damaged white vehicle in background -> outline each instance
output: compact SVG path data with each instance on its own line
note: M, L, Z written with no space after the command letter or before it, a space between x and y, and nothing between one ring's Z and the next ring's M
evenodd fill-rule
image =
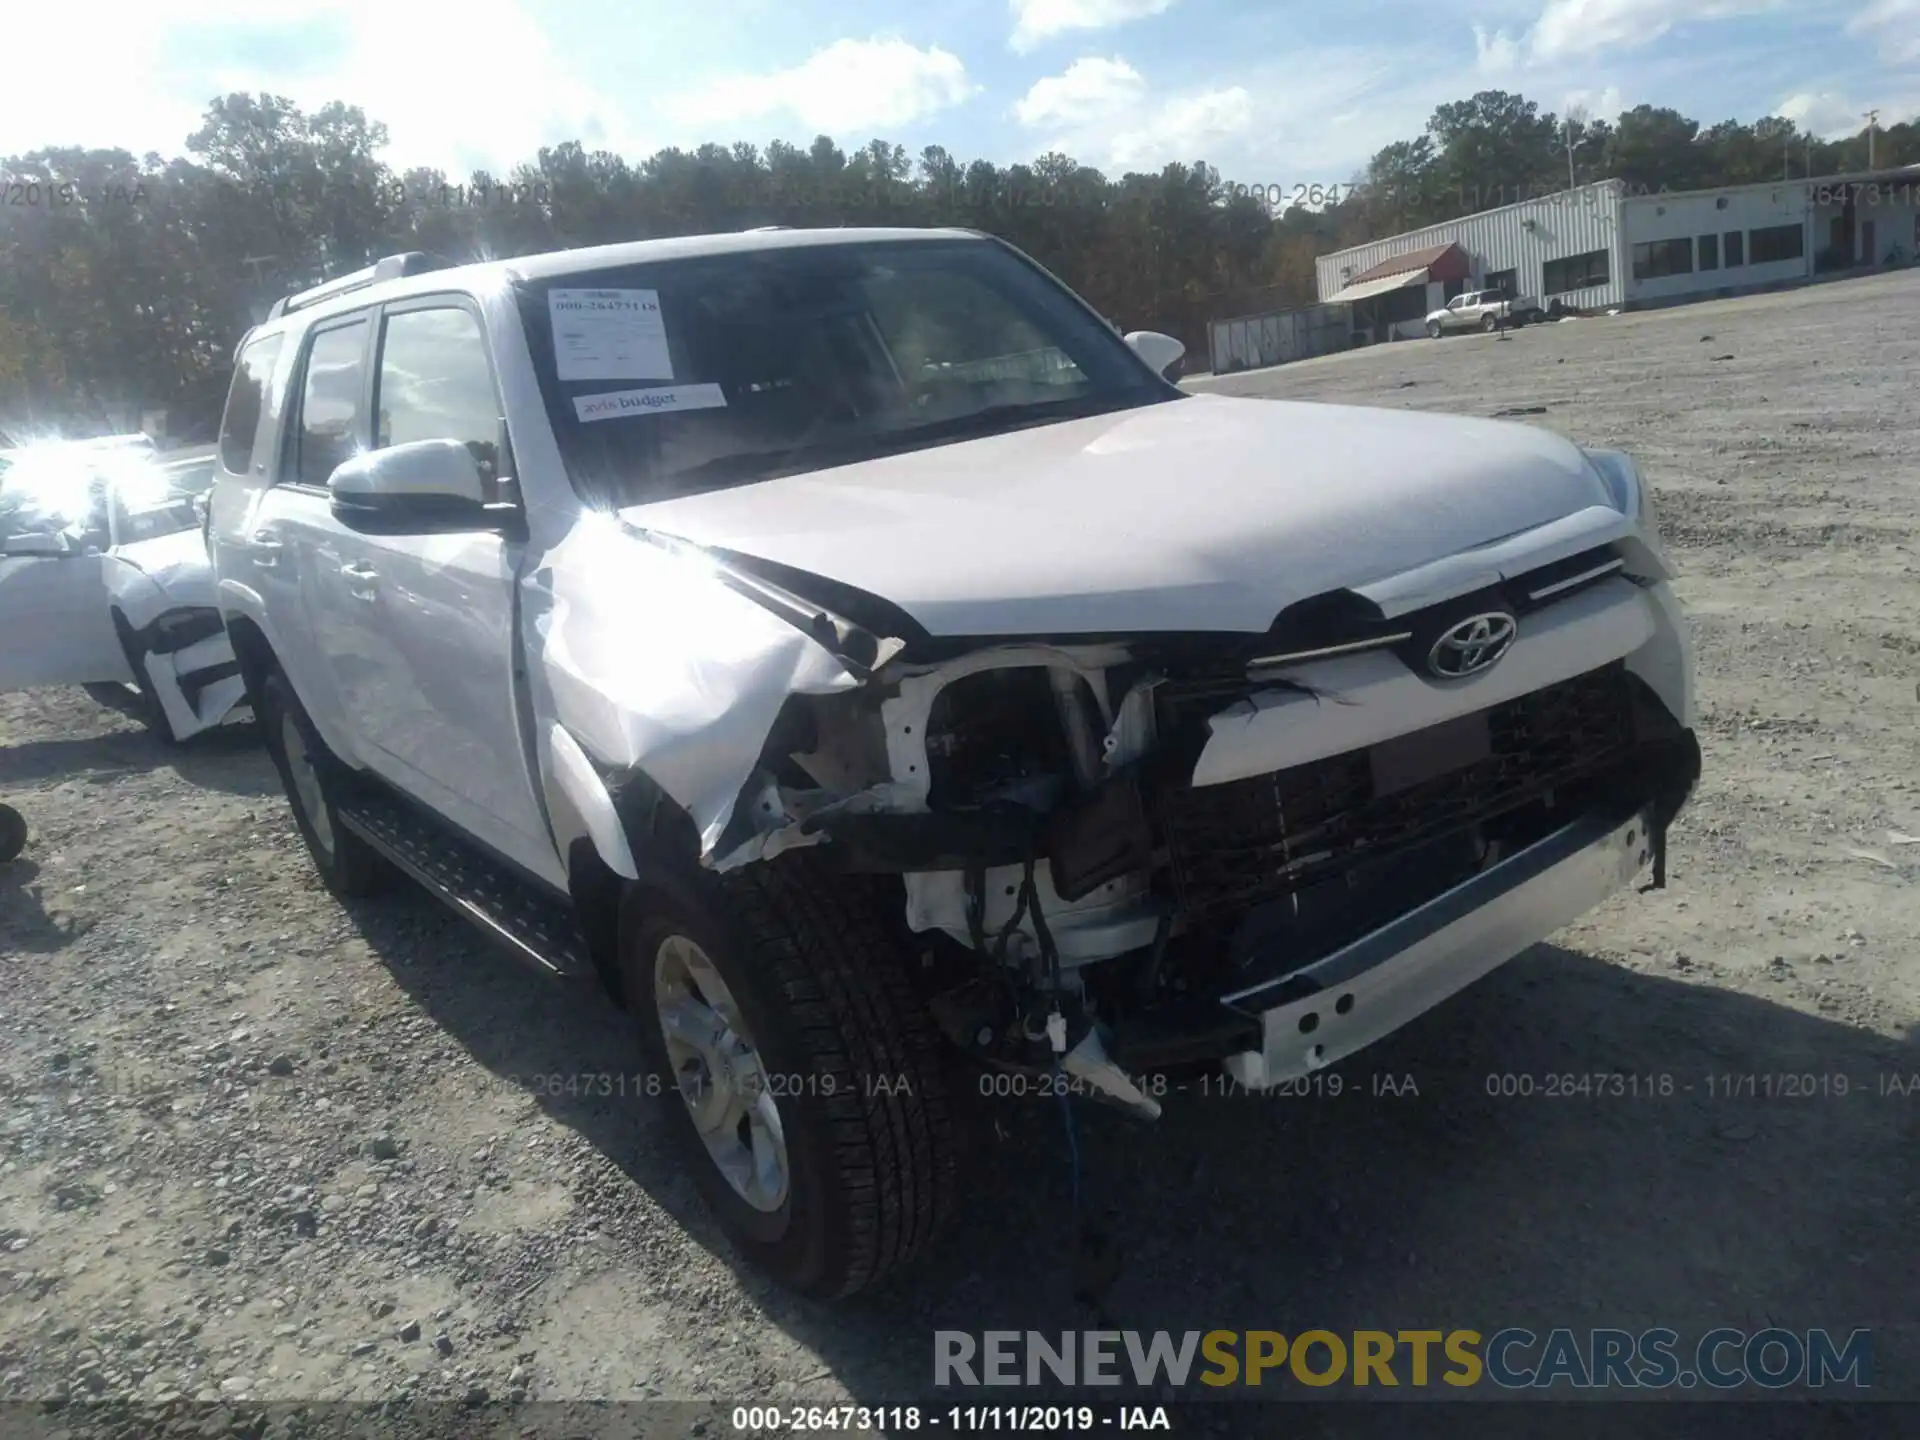
M1204 1065L1258 1090L1313 1072L1392 1031L1635 880L1663 881L1668 828L1698 779L1689 643L1644 483L1628 459L1511 423L1185 394L1162 378L1181 346L1162 334L1121 335L1026 255L974 232L844 230L687 237L441 269L404 255L279 303L241 345L211 512L221 605L308 852L333 890L361 894L404 871L527 961L601 981L630 1012L648 1065L634 1088L666 1097L690 1164L734 1245L790 1286L828 1297L862 1289L923 1248L956 1198L951 1059L989 1087L1021 1075L1154 1117L1160 1075Z
M212 449L163 453L125 442L94 444L68 441L0 452L0 692L47 686L81 685L100 702L132 713L162 738L180 741L220 723L244 697L244 684L220 620L200 508L213 477Z

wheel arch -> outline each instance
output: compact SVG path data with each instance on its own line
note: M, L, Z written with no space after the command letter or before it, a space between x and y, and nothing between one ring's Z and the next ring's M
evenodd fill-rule
M617 1007L626 1005L618 964L623 935L645 915L649 894L683 895L701 872L699 834L690 814L640 767L608 771L593 766L569 734L555 725L564 742L542 747L563 755L570 744L587 768L584 776L569 764L548 781L549 808L566 865L569 891L598 979ZM571 821L564 817L574 806L588 812Z
M272 644L256 622L248 616L228 614L225 618L225 625L245 683L248 698L258 712L258 702L262 687L277 663Z

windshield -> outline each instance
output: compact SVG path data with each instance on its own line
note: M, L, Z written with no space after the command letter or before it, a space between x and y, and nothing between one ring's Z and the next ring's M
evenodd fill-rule
M194 506L194 498L212 488L215 457L209 456L124 466L112 476L113 535L116 545L127 545L200 528L200 517Z
M631 505L1091 414L1181 398L1073 296L1016 254L988 240L886 242L764 250L587 273L521 284L522 311L556 437L576 488L595 506Z

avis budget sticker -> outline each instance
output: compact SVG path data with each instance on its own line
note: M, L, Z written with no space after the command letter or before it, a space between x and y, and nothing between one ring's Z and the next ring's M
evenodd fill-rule
M639 415L726 407L727 402L721 387L716 382L620 391L574 397L577 419L586 422Z

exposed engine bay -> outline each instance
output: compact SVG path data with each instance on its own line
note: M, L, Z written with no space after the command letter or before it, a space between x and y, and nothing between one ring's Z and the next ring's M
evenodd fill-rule
M898 884L930 1006L952 1042L989 1065L1064 1072L1141 1115L1158 1108L1128 1077L1213 1062L1261 1046L1260 1009L1303 985L1299 972L1624 797L1648 815L1645 857L1663 884L1665 828L1698 776L1698 746L1657 686L1668 667L1653 604L1616 554L1588 552L1505 587L1390 620L1371 606L1316 605L1294 618L1300 642L1275 652L1274 638L1157 636L1131 643L991 645L938 660L901 654L855 690L790 696L714 855L721 870L816 843L845 871ZM1539 633L1504 666L1464 682L1425 675L1417 662L1476 607ZM1330 1019L1354 1006L1350 993L1333 999ZM1262 1006L1233 1003L1258 990Z

